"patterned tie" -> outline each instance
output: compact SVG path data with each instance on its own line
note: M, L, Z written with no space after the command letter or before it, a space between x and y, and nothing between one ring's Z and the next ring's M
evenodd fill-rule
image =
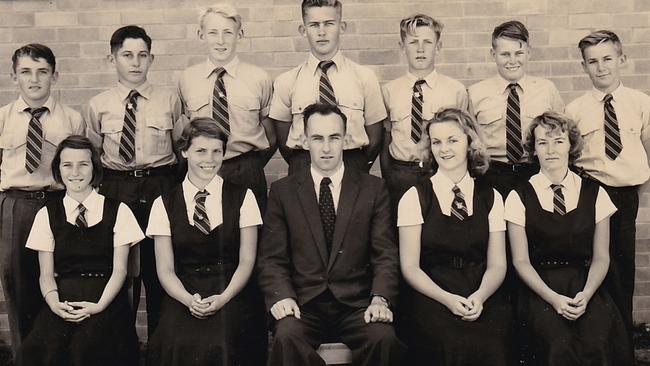
M614 160L618 157L622 150L620 132L615 111L611 103L613 97L610 93L604 96L604 120L605 142L605 153L609 159Z
M327 70L335 63L331 61L321 61L318 66L321 71L321 75L319 85L319 98L320 102L325 104L336 105L336 100L334 92L331 84L327 75Z
M127 98L127 103L125 108L124 121L121 140L120 143L119 154L125 163L129 163L134 159L135 155L136 112L137 108L137 97L141 95L135 90L131 90Z
M215 83L213 92L212 115L219 125L226 133L230 134L230 129L228 105L227 96L223 76L226 72L225 68L220 67L215 69L215 71L217 77Z
M509 93L507 101L506 122L506 155L508 159L508 162L514 164L519 162L523 154L521 126L520 107L518 94L516 88L519 85L515 83L513 84L509 84Z
M31 174L39 167L41 161L43 140L43 129L40 120L41 116L49 109L46 107L34 108L36 109L26 108L24 111L31 113L31 118L28 125L28 130L26 140L25 169Z
M423 80L417 80L413 87L412 103L411 114L411 138L413 142L417 144L421 140L423 127L422 124L423 119L422 114L423 104L422 85L427 81Z
M87 220L85 214L86 213L86 209L84 205L79 203L78 208L78 215L75 222L76 226L80 227L81 228L86 228L88 225Z
M454 198L452 202L451 209L450 211L453 216L462 221L468 217L468 209L463 194L457 185L452 186L452 191L454 194Z
M195 202L195 209L193 217L194 225L196 227L204 234L207 235L210 233L210 225L205 206L206 199L209 194L206 190L197 192L194 198Z
M562 190L563 186L560 184L551 184L551 188L554 194L553 201L553 212L561 215L565 215L566 211L566 207L564 197Z
M319 200L319 208L322 224L327 246L327 253L331 251L336 216L332 194L329 185L333 181L328 177L324 177L321 181L320 185Z

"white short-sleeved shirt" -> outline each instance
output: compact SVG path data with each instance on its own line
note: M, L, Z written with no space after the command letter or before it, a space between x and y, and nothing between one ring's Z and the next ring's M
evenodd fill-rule
M580 192L582 182L582 178L569 170L562 183L562 192L564 196L566 212L571 212L577 208ZM553 191L551 187L551 181L541 172L531 177L529 181L533 188L539 200L542 209L548 212L553 212ZM517 224L524 227L526 223L525 207L517 192L513 189L508 196L505 203L505 220ZM596 203L595 212L595 222L597 223L609 217L617 210L605 190L601 187L599 187Z
M127 205L121 202L118 208L116 221L113 229L114 235L113 242L115 247L123 245L133 245L142 240L144 235L134 215ZM38 251L53 252L55 248L54 236L51 229L47 207L43 207L37 213L26 243L26 247ZM102 221L105 197L94 190L92 190L90 194L82 203L86 209L86 220L89 227L93 226ZM79 213L79 202L75 200L66 194L63 199L63 203L67 222L74 225Z
M222 197L223 179L216 175L204 189L210 194L206 197L205 207L211 230L222 224L223 220L222 203ZM171 229L168 214L160 196L153 203L146 232L146 235L150 237L157 236L171 236ZM262 223L261 214L256 200L251 190L247 189L244 200L240 209L240 213L239 228L261 225ZM183 195L186 205L188 221L190 225L194 226L193 218L195 207L194 198L199 189L186 177L182 183Z
M455 184L443 173L439 172L430 178L432 184L434 193L438 200L442 213L447 216L451 216L451 205L454 199L453 186L457 185L463 194L466 202L469 217L473 215L474 179L467 174L463 178L459 183ZM398 214L397 227L404 226L420 225L424 223L422 215L420 203L416 187L411 187L403 196L398 205ZM489 232L505 231L506 227L504 217L504 205L502 197L494 188L494 199L492 207L488 215L489 228Z

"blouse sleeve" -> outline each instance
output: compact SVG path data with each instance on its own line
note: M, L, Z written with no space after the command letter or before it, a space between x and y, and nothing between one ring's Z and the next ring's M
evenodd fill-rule
M241 207L240 208L240 214L239 227L242 228L253 226L262 225L262 219L258 204L255 197L250 189L247 189L245 197Z
M135 217L130 209L126 204L120 203L114 228L114 248L123 245L133 245L140 241L145 237Z
M416 187L411 187L401 198L398 205L397 227L406 226L421 225L424 221L422 216L418 193Z
M505 205L505 220L521 226L525 226L526 221L525 208L518 194L514 189L509 194L506 200Z
M614 205L606 191L600 186L599 189L596 201L595 214L595 222L597 223L604 219L608 218L617 211L616 205Z
M160 236L171 236L171 231L169 219L161 197L159 197L154 200L151 210L146 231L146 235L149 237Z
M489 232L506 231L506 226L504 216L504 205L502 196L494 189L494 198L492 208L488 216Z
M55 246L54 237L50 227L47 207L43 207L37 212L26 243L27 248L38 251L53 252Z

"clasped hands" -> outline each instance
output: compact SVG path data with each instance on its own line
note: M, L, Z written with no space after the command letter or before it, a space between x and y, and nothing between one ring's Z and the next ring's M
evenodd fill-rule
M226 302L222 295L218 295L218 294L203 298L201 298L200 294L196 293L192 295L192 299L188 307L188 308L192 316L199 319L205 319L219 311L225 304Z
M465 321L474 321L478 319L482 313L484 300L480 296L474 293L466 298L455 294L449 294L445 300L444 304L454 315L458 316Z
M566 296L559 294L556 295L551 304L557 313L567 319L567 320L574 321L576 320L585 313L587 305L590 299L588 295L581 291L576 294L574 298L570 298Z
M50 307L53 312L64 320L71 322L78 323L88 318L92 315L99 313L105 309L103 307L96 303L84 301L70 301L58 302L53 303Z
M393 320L393 313L378 296L374 296L370 304L364 313L364 319L366 323L376 322L391 323ZM271 307L270 311L275 320L279 320L291 315L298 319L301 318L300 308L294 298L286 298L277 302Z

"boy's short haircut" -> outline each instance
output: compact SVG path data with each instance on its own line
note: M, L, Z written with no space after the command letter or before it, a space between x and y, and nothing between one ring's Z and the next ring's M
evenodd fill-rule
M191 145L194 138L202 136L219 140L223 142L223 151L225 155L226 146L228 139L228 133L219 125L217 121L209 117L198 117L191 120L184 128L180 137L177 142L177 146L180 151L187 151Z
M226 18L231 20L235 23L237 30L242 30L242 21L241 17L235 7L229 3L223 2L222 3L218 3L203 10L199 17L199 24L201 29L203 29L205 18L208 14L215 14L220 15Z
M426 27L431 28L434 32L438 41L440 41L441 34L444 27L444 25L435 19L427 15L423 14L415 14L411 16L403 19L402 19L400 23L400 37L403 42L407 35L415 35L416 27Z
M53 177L56 182L64 186L64 183L60 172L61 152L66 148L84 150L89 150L91 154L92 170L93 174L90 184L93 187L98 187L102 181L103 177L103 169L99 153L92 143L87 137L78 135L70 135L58 145L51 164L51 168Z
M338 108L338 106L327 103L322 103L318 102L309 105L304 109L303 114L303 120L305 135L307 135L308 125L309 120L312 115L317 114L325 116L330 115L337 115L342 119L344 132L347 130L347 118L345 114Z
M581 155L584 144L582 136L575 122L570 118L565 115L552 111L547 111L542 114L534 118L529 125L525 133L523 148L527 152L529 161L536 164L540 164L538 158L535 154L535 136L534 131L538 126L542 126L548 131L554 133L566 132L570 143L569 158L569 165L574 165L575 162Z
M499 38L506 38L521 41L529 45L529 33L527 29L524 24L519 21L513 20L501 24L494 28L492 35L492 47L495 48L496 46L496 40Z
M142 39L146 43L148 51L151 51L152 39L149 37L144 29L138 26L132 25L127 25L116 30L113 34L110 40L111 53L114 54L119 51L123 44L126 39Z
M321 7L334 7L339 15L339 20L342 16L342 3L338 0L303 0L301 6L302 17L304 22L306 16L308 8Z
M611 42L614 46L619 56L623 55L622 44L617 34L609 30L598 30L591 33L580 40L578 44L581 54L584 60L584 53L587 48L593 46L607 42Z
M38 61L39 58L43 58L52 68L53 74L56 70L56 61L55 56L51 49L44 45L36 43L31 43L16 49L12 57L12 68L15 73L19 57L27 56L31 57L33 61Z

